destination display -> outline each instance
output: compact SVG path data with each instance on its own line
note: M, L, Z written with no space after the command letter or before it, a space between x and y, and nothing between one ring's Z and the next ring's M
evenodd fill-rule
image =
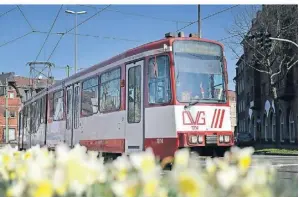
M173 46L174 52L183 53L189 53L205 55L222 56L221 48L219 45L211 43L198 41L175 41Z

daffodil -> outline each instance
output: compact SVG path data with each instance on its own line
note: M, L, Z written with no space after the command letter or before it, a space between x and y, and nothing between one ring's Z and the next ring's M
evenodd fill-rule
M217 172L217 178L218 182L223 189L227 190L229 189L237 182L238 178L238 173L237 168L232 166L224 170Z
M125 182L113 182L111 186L113 193L118 197L136 197L138 193L140 185L137 180L133 179L135 180L129 180Z
M207 158L206 161L206 170L210 175L215 173L217 169L217 167L215 163L211 158Z
M35 187L32 187L32 189L30 193L31 193L32 197L52 197L54 193L54 191L52 183L48 180L43 180L38 183L37 183Z
M148 148L145 152L135 153L134 153L130 155L130 159L132 163L133 166L141 172L141 173L146 174L152 173L152 172L157 170L157 167L155 157L151 148Z
M238 153L238 165L241 171L243 172L247 171L251 164L252 160L251 156L254 151L254 149L250 147L242 149Z
M189 163L190 153L188 149L181 149L177 151L176 150L174 161L174 168L185 168L187 167Z
M184 169L184 170L172 172L177 191L180 195L188 197L198 197L203 196L205 187L204 182L200 179L202 178L195 169Z
M159 186L159 178L155 176L152 177L146 180L144 180L143 187L143 195L146 197L152 197L156 196Z
M7 189L6 194L7 197L20 197L24 196L25 187L25 183L22 181L18 181Z
M112 165L115 170L113 172L115 175L117 180L119 181L123 181L127 178L128 174L132 167L127 156L122 156L113 161Z

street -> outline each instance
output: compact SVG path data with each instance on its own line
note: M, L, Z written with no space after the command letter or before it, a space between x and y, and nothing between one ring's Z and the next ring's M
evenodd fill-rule
M285 156L265 155L253 155L253 167L255 162L270 162L277 170L277 174L279 181L282 185L294 184L298 182L298 157L296 156ZM205 158L207 157L200 157L199 162L203 165L205 165ZM167 173L166 171L163 173Z

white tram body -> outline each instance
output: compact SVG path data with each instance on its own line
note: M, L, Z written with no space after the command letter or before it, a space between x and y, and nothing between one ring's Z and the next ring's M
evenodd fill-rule
M57 144L65 143L72 147L76 144L84 145L90 150L107 153L124 154L144 150L151 146L155 154L161 158L172 156L177 149L183 147L190 147L195 149L212 148L224 149L233 145L233 136L230 117L230 109L227 97L227 77L226 64L222 44L198 38L191 35L188 37L178 37L168 36L161 40L149 43L128 51L73 75L43 90L25 102L20 114L19 147L24 150L38 144L54 149Z

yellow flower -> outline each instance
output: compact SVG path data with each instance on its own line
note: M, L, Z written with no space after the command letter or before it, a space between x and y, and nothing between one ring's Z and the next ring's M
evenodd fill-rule
M246 148L245 148L239 151L238 156L238 165L241 171L243 172L247 171L251 164L251 158L252 154L254 151L254 149L250 147Z
M203 183L201 183L199 175L197 171L192 169L186 169L186 170L179 172L172 172L176 174L174 174L175 180L177 184L177 188L179 193L183 196L190 197L200 197L202 193L202 189L204 188Z
M206 169L209 175L210 174L214 174L216 172L217 168L216 164L213 162L211 158L207 158L206 161Z
M130 157L131 160L133 165L134 166L143 173L146 174L150 173L156 170L157 168L155 161L155 157L151 148L148 148L145 152L139 153L133 153Z
M12 188L8 188L6 192L6 197L12 197L15 195L13 193L13 189Z
M32 158L32 153L28 151L26 151L24 155L24 159L27 160L31 158Z
M139 185L137 181L138 180L128 180L130 181L122 182L113 182L111 186L112 190L116 196L121 197L133 197L137 196L138 189Z
M115 160L114 160L112 164L115 169L116 170L112 173L115 173L116 179L119 181L123 181L127 178L129 171L131 168L131 166L127 157L126 156L123 156L119 157Z
M137 185L129 185L125 190L124 197L135 197L137 194Z
M53 187L49 180L45 180L43 181L42 181L38 184L36 188L33 192L33 197L52 197L53 193Z
M3 154L2 157L2 162L4 166L8 166L12 161L12 157L8 154Z
M13 171L9 173L9 178L12 180L16 179L16 175L17 176L15 172L13 172Z
M157 193L157 197L168 197L168 191L164 188L160 188Z
M159 182L157 177L153 177L155 178L151 178L151 180L145 181L143 189L144 195L144 196L149 197L151 197L155 196L156 193L159 185Z

